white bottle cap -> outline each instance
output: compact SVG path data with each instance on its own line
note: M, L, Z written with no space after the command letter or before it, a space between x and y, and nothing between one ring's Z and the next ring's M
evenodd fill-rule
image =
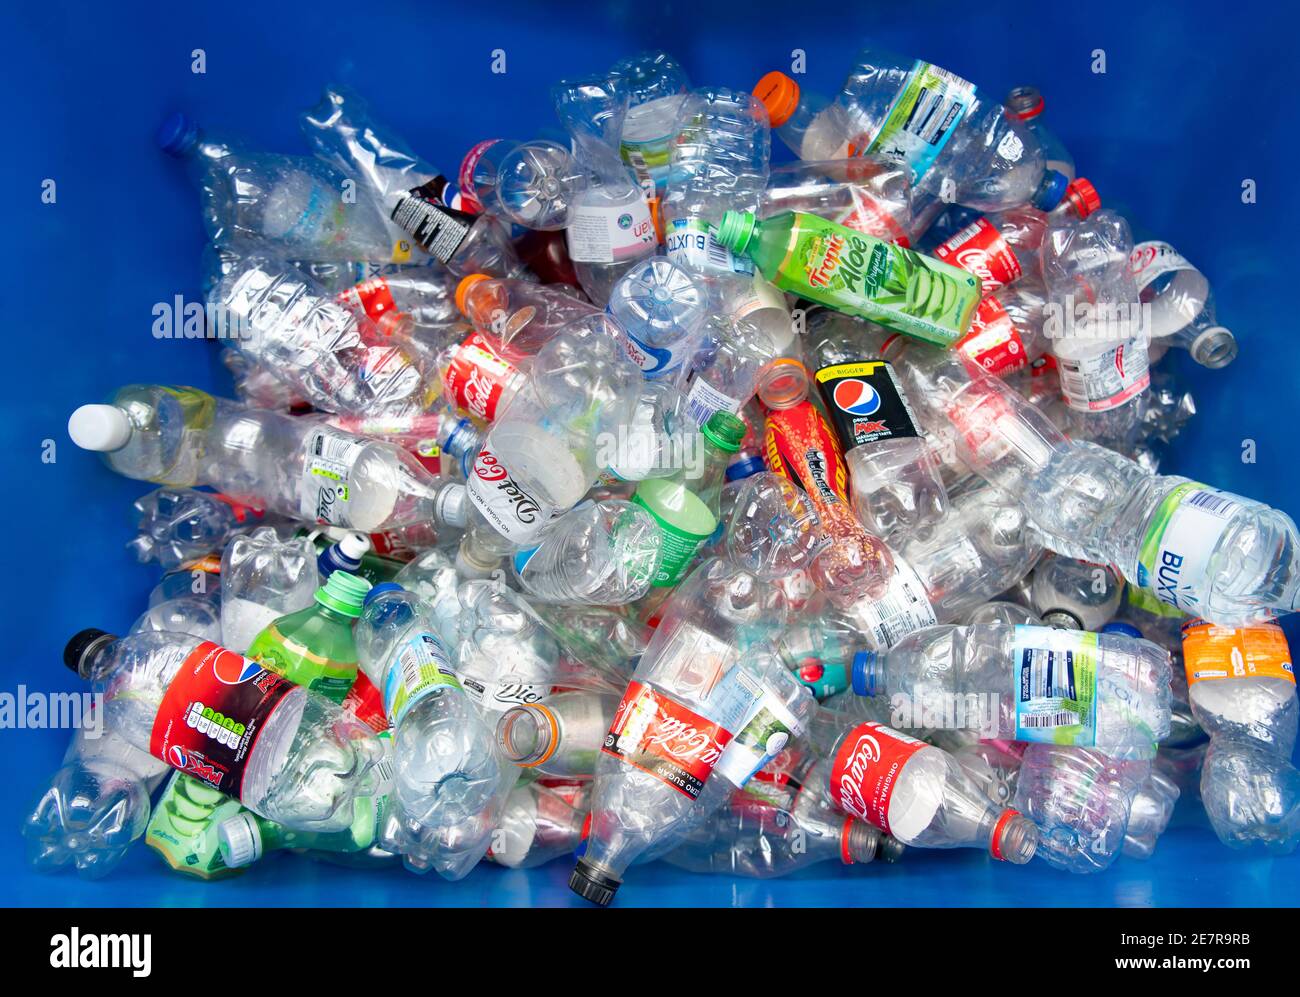
M74 444L85 450L107 452L119 450L127 444L132 434L132 427L125 413L114 406L105 404L88 404L80 407L73 412L68 422L68 432Z
M241 868L258 860L262 854L262 841L259 827L251 814L247 812L242 812L224 821L218 827L219 846L223 860L228 868Z
M359 561L371 548L370 538L365 534L357 531L348 531L338 541L340 550L343 556L352 561Z

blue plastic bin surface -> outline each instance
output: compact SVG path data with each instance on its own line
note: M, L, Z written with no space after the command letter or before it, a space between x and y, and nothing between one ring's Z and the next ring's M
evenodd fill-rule
M68 440L69 412L130 382L185 383L231 391L210 344L152 338L152 307L180 295L196 301L202 232L197 200L180 169L155 149L152 134L165 113L178 109L274 151L304 152L295 119L329 81L350 84L428 160L452 171L469 145L490 136L526 138L556 127L548 87L563 75L596 71L633 52L661 46L677 55L694 81L743 88L804 52L808 87L832 92L866 43L931 60L999 94L1020 83L1038 85L1048 100L1048 118L1108 202L1128 207L1143 227L1176 244L1214 282L1221 318L1238 333L1242 355L1224 372L1201 371L1180 355L1175 367L1196 396L1198 412L1165 467L1297 513L1296 433L1297 163L1292 5L1256 2L1153 5L1101 0L1085 5L908 2L831 5L608 2L567 6L502 0L476 6L321 0L290 10L271 4L46 3L5 6L0 27L7 138L0 165L5 203L2 299L8 353L3 441L6 576L0 692L81 690L59 659L66 637L88 625L123 632L140 612L158 572L129 558L130 503L150 486L118 477ZM1195 808L1183 808L1149 862L1123 858L1106 874L1080 878L1042 865L1007 868L973 851L909 853L899 866L821 867L775 883L694 876L664 866L634 870L615 903L685 905L1266 905L1294 903L1300 892L1300 860L1226 850ZM69 731L0 729L0 902L64 905L582 904L566 888L567 862L525 874L484 865L455 885L394 870L370 875L276 855L238 879L209 885L177 877L141 845L103 882L35 875L26 865L19 821L62 757ZM56 202L41 201L47 180L56 183ZM1255 182L1256 203L1243 203L1246 180Z

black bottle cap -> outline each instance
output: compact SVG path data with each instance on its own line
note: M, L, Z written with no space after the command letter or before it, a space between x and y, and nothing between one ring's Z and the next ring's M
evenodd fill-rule
M621 884L620 880L602 874L583 860L579 860L569 879L569 887L582 898L603 907L608 905L612 900L616 891Z
M80 674L80 667L88 652L97 645L103 642L105 638L116 640L115 636L105 631L94 628L88 628L77 633L66 643L63 654L63 662L70 669Z

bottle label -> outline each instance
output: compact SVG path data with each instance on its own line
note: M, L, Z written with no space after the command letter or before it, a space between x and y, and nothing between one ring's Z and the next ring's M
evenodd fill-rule
M837 364L821 368L815 376L821 395L834 423L838 439L844 451L884 440L918 437L914 415L891 365L884 361Z
M566 510L543 506L541 502L520 485L503 461L485 446L479 453L467 482L468 495L475 506L498 532L509 541L522 545L528 544L552 521L562 515Z
M383 709L395 728L414 704L426 696L446 688L460 689L461 685L453 672L445 646L435 634L421 632L406 639L399 649L384 678Z
M648 194L661 196L665 191L670 171L671 153L674 135L666 135L657 138L639 141L622 140L620 147L621 159L631 167L640 185Z
M351 496L349 480L356 462L368 442L326 426L315 428L308 436L306 442L306 452L299 492L299 512L304 519L323 524L349 526L349 505Z
M387 281L382 275L361 282L339 293L336 298L337 302L359 317L363 315L376 322L385 316L399 312Z
M667 587L676 586L688 571L701 547L707 542L712 533L702 534L691 532L666 521L647 501L639 490L632 496L632 502L648 511L654 519L661 532L661 553L660 566L651 583L655 587Z
M957 351L992 375L1002 377L1026 367L1029 361L1022 338L1002 304L995 297L987 297L981 301L973 316L970 333L954 346Z
M473 178L478 164L486 152L501 139L486 139L472 147L463 160L458 176L458 184L461 190L462 201L461 206L466 211L478 214L484 212L484 206L478 198Z
M1128 604L1149 614L1172 619L1183 619L1186 614L1156 598L1151 592L1136 585L1127 585L1126 590L1126 599Z
M918 60L914 64L906 83L893 102L879 129L865 151L903 160L909 166L913 187L926 174L953 134L974 102L975 86L969 82L937 66Z
M893 215L863 189L857 186L851 186L850 190L853 197L853 207L841 217L835 219L838 224L888 242L894 243L905 248L910 246L910 242L905 232Z
M1149 360L1146 347L1133 339L1115 344L1090 357L1078 359L1057 358L1061 389L1068 406L1079 411L1091 412L1108 411L1126 403L1146 389L1150 385Z
M151 733L150 753L160 760L222 792L240 798L246 766L257 738L269 719L295 685L251 660L208 641L199 644L187 657L168 686L159 705Z
M779 288L835 309L942 346L949 346L967 334L981 295L977 278L961 269L804 212L797 211L786 254L775 274L764 274Z
M717 389L698 376L694 376L691 381L686 401L689 416L697 425L702 426L717 412L721 411L733 414L738 413L742 405L742 400L728 395Z
M1199 592L1203 585L1210 558L1232 519L1245 508L1245 501L1237 496L1194 482L1187 482L1177 486L1163 499L1153 515L1139 550L1138 585L1152 591L1159 600L1189 615L1199 613Z
M854 622L871 634L878 649L888 649L908 634L937 623L937 617L927 596L925 586L911 565L899 555L894 554L894 573L883 596L874 600L859 600L854 607Z
M639 198L629 204L617 206L586 204L575 204L566 233L570 259L574 262L608 264L636 259L652 251L658 240L648 204L644 198Z
M1038 626L1016 625L1012 652L1014 665L1015 740L1087 747L1096 744L1096 677L1099 655L1097 634Z
M819 504L848 500L848 473L832 429L820 411L807 400L788 409L772 411L767 415L765 437L765 460L771 471L797 484Z
M1159 277L1167 273L1182 271L1193 271L1197 269L1168 243L1159 241L1150 241L1141 243L1134 247L1129 260L1129 271L1134 278L1139 291L1144 290Z
M390 729L390 724L383 705L383 696L363 671L358 671L355 681L342 702L343 709L376 733L384 733Z
M426 251L444 265L453 258L467 239L476 217L464 211L456 210L429 198L427 191L431 186L427 184L404 195L393 209L391 220L409 234Z
M1020 279L1023 271L1019 260L999 230L988 219L981 217L957 233L934 250L935 257L979 277L983 294L987 295Z
M901 771L911 756L927 745L923 742L877 722L866 722L856 727L845 736L833 760L830 778L831 799L840 809L889 833L889 805Z
M716 238L714 227L702 219L677 219L672 222L670 231L666 233L665 248L669 260L693 273L716 274L727 274L752 276L754 272L753 263L734 254Z
M496 417L498 408L507 385L519 376L517 368L498 353L492 341L477 330L466 338L455 350L443 378L446 393L458 407L484 422L492 422Z
M739 727L739 731L724 749L715 767L717 771L738 788L745 786L753 776L779 756L793 739L802 735L804 726L780 698L764 686L759 697L753 704Z
M1219 626L1197 618L1182 625L1182 643L1186 677L1189 688L1199 681L1229 679L1264 678L1282 679L1294 685L1296 681L1288 643L1284 631L1276 623L1237 628Z
M534 683L512 678L489 682L483 682L469 676L462 675L457 677L463 690L480 709L495 712L503 712L513 707L538 703L552 692L552 685L545 683Z
M709 720L651 687L634 680L629 685L602 744L602 751L652 776L691 799L697 799L708 777L733 736L721 723Z
M695 345L693 341L678 341L678 352L670 348L654 347L638 339L622 328L620 323L618 331L618 339L628 357L642 372L646 379L653 379L679 371L689 348Z

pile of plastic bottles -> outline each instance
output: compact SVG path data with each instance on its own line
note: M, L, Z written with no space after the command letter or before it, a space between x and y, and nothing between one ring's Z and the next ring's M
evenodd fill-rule
M119 474L159 486L136 503L135 555L166 572L129 635L84 629L68 642L64 662L102 693L104 737L79 737L24 826L35 865L104 875L139 837L179 873L206 878L235 874L279 848L334 862L464 877L483 860L511 867L570 862L574 891L600 905L654 859L699 871L766 878L811 864L898 860L906 848L979 848L1001 861L1090 873L1153 851L1179 797L1197 797L1226 845L1294 849L1300 829L1296 689L1287 642L1273 619L1300 604L1300 538L1290 517L1257 502L1157 470L1161 451L1196 408L1157 361L1173 349L1217 369L1237 354L1202 273L1167 242L1136 239L1044 124L1044 98L1028 86L1000 101L938 66L864 50L833 98L772 71L747 90L695 85L667 53L647 53L552 88L566 142L487 140L464 152L454 181L414 153L356 94L333 87L299 121L313 156L262 154L176 114L158 140L195 181L210 242L204 257L205 337L222 348L237 400L186 387L133 384L71 414L69 435ZM796 157L773 166L774 136Z

